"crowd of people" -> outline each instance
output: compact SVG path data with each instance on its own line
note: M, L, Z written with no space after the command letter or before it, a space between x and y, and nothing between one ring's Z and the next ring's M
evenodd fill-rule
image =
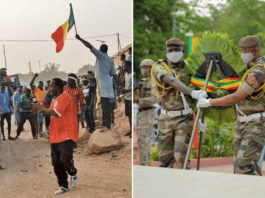
M96 106L101 106L102 110L102 125L99 131L101 133L109 130L115 126L114 119L114 111L117 107L117 100L125 103L125 113L128 117L131 128L131 117L132 99L131 95L132 87L132 77L131 49L130 47L128 61L123 53L121 59L122 65L115 68L113 59L107 55L108 46L104 44L101 45L99 50L95 48L88 42L80 38L77 34L76 38L82 42L86 47L90 48L91 52L96 56L95 73L89 70L86 74L79 76L75 74L69 74L67 81L57 78L45 82L41 81L35 82L39 75L35 74L30 83L30 87L20 86L11 90L11 86L7 83L1 83L0 100L1 128L2 132L2 141L6 141L4 127L4 121L6 120L8 127L8 140L14 141L18 139L22 131L26 132L24 125L27 120L30 122L32 137L35 140L41 137L49 139L51 146L51 150L52 164L60 186L59 190L55 191L55 194L61 194L68 191L67 172L71 177L70 186L75 187L77 183L77 170L74 166L73 156L73 152L80 152L76 150L80 123L82 128L86 128L88 132L92 134L96 130L95 123L97 116ZM11 115L14 114L15 124L17 127L15 137L11 137ZM131 136L131 130L125 134ZM0 165L0 171L6 168ZM45 129L42 128L45 122ZM0 152L1 150L1 140L0 142Z

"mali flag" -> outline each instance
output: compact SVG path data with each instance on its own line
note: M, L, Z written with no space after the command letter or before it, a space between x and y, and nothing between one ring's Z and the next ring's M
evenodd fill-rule
M71 3L70 5L70 14L69 19L54 32L51 37L55 41L57 46L56 47L56 51L57 53L61 51L63 48L66 37L68 33L72 27L75 23L72 7Z

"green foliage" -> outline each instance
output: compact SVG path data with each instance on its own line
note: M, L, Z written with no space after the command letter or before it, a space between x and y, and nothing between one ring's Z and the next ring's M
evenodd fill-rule
M209 32L206 34L202 34L202 38L197 38L197 44L198 44L195 48L196 52L192 52L187 59L188 65L184 70L185 72L194 76L196 72L199 67L205 60L205 54L209 52L220 52L223 61L230 65L236 72L238 77L242 77L246 69L246 65L242 61L240 56L241 54L239 50L234 46L233 41L229 39L228 35L218 32L213 31L213 33ZM232 108L221 110L216 109L209 107L206 111L206 116L219 122L224 122L235 121L236 118L232 109ZM219 98L227 95L226 91L218 89L214 92L209 94L211 98ZM217 70L215 70L211 73L210 80L214 82L221 80L221 78ZM226 78L225 74L223 78Z
M138 76L136 77L139 79L141 74L140 73L139 65L142 60L148 58L153 59L155 62L159 59L166 59L166 47L165 42L173 36L172 28L173 26L173 4L177 1L173 0L135 0L134 3L134 70ZM200 33L206 30L208 30L207 25L209 23L210 19L206 17L202 17L197 14L194 9L190 9L189 5L194 5L198 2L193 0L188 3L183 2L176 5L176 37L179 38L185 42L184 50L186 49L184 57L187 57L188 47L188 38L186 35L187 33L191 33L191 35Z
M207 119L206 117L205 121L207 121L207 129L203 134L202 148L203 158L224 157L228 157L233 156L233 135L234 123L231 122L219 124L219 123L212 119Z
M196 52L192 52L188 58L186 59L188 63L188 65L184 70L185 72L194 76L195 75L197 70L201 64L205 61L205 54L209 52L220 52L223 61L230 65L235 71L237 73L238 77L242 77L245 71L246 66L242 61L240 56L241 54L239 50L234 46L233 41L229 39L228 35L218 32L217 34L214 30L213 33L209 32L206 34L202 34L202 38L197 38L197 45L195 48ZM221 78L217 71L218 70L214 70L211 75L210 78L211 81L216 81L221 80Z
M157 147L156 145L156 149L152 149L152 161L159 161L159 156L157 151Z

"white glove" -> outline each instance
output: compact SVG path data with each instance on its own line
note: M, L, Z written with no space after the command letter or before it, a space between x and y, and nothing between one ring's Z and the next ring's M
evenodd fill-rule
M211 106L210 102L211 98L207 99L203 98L200 98L197 103L197 108L205 108Z
M201 119L199 119L198 123L200 131L203 132L205 132L207 127L207 123L205 120L203 124L201 121Z
M205 100L208 96L207 92L203 90L193 90L191 94L191 97L196 99L205 98Z

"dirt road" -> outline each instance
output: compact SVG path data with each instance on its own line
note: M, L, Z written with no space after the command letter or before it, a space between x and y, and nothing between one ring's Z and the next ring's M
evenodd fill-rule
M9 141L9 140L2 142L2 154L1 152L2 163L7 169L0 172L0 198L45 198L56 197L53 192L59 188L58 186L57 181L51 164L50 151L50 145L48 139L40 138L36 140L32 139L29 123L25 123L25 132L22 132L19 140L13 141ZM131 139L127 137L124 137L124 132L120 132L122 140L122 146L117 152L117 156L113 157L110 152L98 155L92 154L87 154L87 144L86 142L78 144L78 150L82 152L79 154L74 154L75 165L78 170L78 185L74 188L70 188L70 191L59 197L72 198L122 198L131 197L131 167ZM12 120L12 136L14 137L16 133L15 131L16 127L14 125ZM80 132L80 136L84 133L86 133L84 129ZM22 168L28 170L28 172L21 172ZM5 134L7 134L7 130L5 126Z

